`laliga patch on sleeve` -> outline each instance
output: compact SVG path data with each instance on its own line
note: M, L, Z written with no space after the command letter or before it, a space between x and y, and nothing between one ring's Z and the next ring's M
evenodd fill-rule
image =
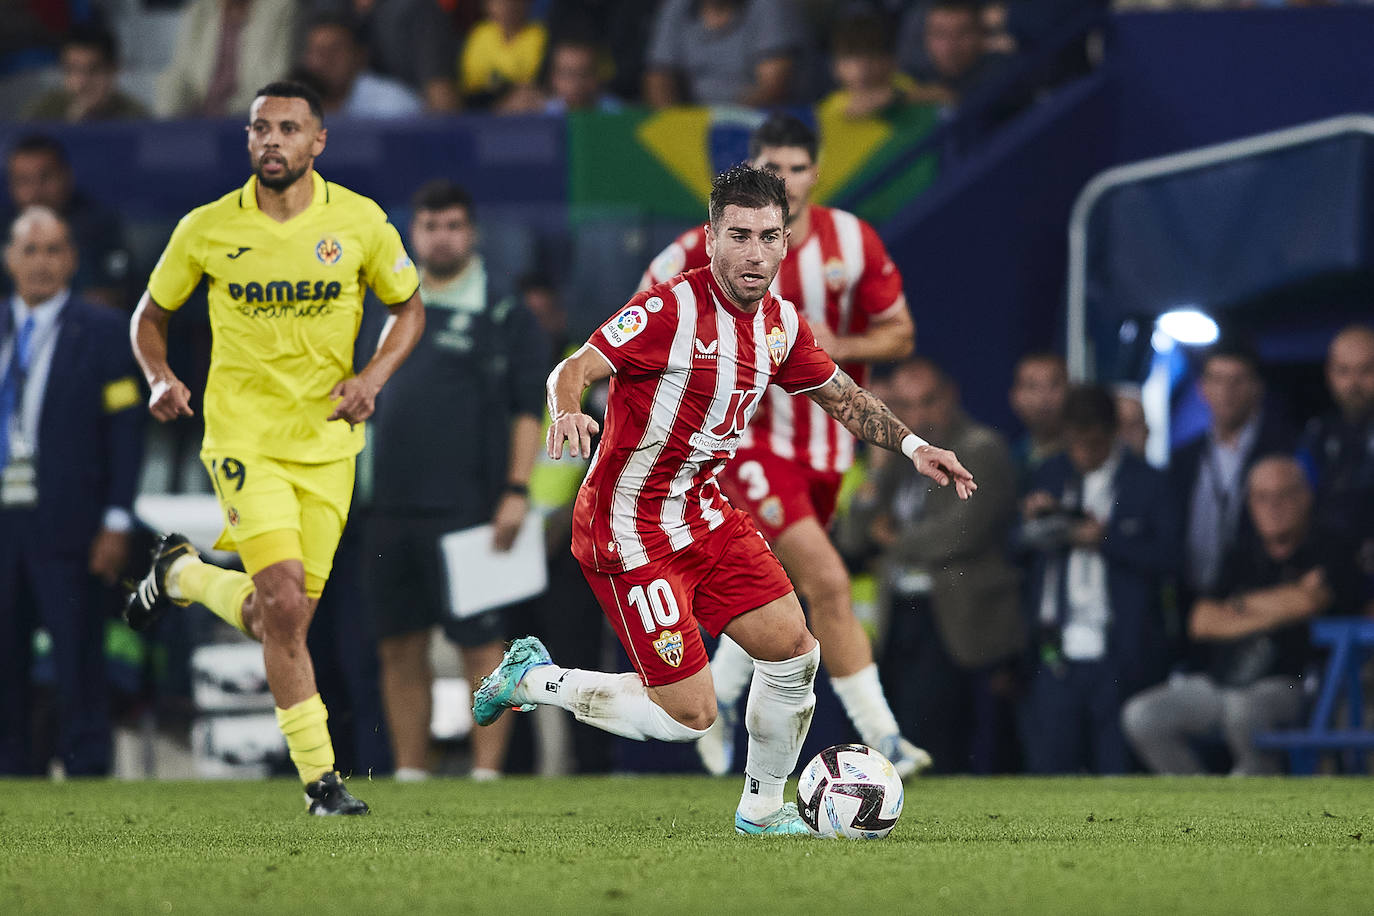
M614 347L620 347L638 335L647 326L648 314L642 307L636 305L627 307L606 325L602 329L602 333L606 340Z

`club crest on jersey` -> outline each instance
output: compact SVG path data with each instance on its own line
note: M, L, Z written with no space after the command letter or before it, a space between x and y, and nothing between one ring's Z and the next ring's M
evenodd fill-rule
M339 241L331 236L326 236L319 241L315 248L315 253L318 260L327 266L331 266L339 262L343 254L343 249Z
M767 332L766 339L769 354L775 365L780 365L786 355L787 347L787 337L783 330L775 326Z
M235 527L239 525L240 521L240 516L237 509L231 506L227 509L227 519L230 526Z
M839 257L833 257L824 264L823 272L826 284L834 292L838 292L843 289L845 281L845 264Z
M665 630L660 633L660 637L653 642L653 648L665 663L675 668L679 667L682 663L684 651L684 641L680 631L669 631Z
M647 312L640 306L630 306L625 309L602 329L603 336L613 347L620 347L640 333L647 324L648 316Z
M776 528L783 528L784 514L782 502L779 496L771 495L760 504L759 513L762 519L769 525Z

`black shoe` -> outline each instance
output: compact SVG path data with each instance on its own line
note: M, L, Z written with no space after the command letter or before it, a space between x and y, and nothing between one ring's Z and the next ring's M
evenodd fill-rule
M344 815L365 815L370 812L366 803L355 797L346 789L340 776L335 772L329 772L318 780L305 786L309 814L321 816Z
M175 602L166 595L166 575L172 564L183 556L199 557L199 553L184 535L173 533L162 536L152 554L152 567L146 576L139 581L127 598L124 611L124 619L133 630L142 632L151 627L167 610Z

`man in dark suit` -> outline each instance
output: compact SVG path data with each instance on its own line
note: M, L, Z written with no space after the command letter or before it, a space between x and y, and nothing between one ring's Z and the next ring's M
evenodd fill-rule
M1180 522L1164 475L1118 444L1116 409L1112 394L1102 386L1080 385L1071 389L1065 403L1066 453L1047 460L1035 474L1032 491L1023 502L1022 542L1036 554L1032 569L1029 620L1035 651L1028 688L1020 714L1027 769L1037 773L1090 772L1119 773L1130 769L1131 759L1119 722L1120 706L1128 696L1163 679L1170 661L1160 603L1161 579L1176 572L1179 560Z
M58 751L67 775L106 775L112 761L103 651L106 619L101 591L114 585L128 558L132 505L142 457L142 399L124 322L118 314L75 297L69 286L78 262L68 226L54 211L36 207L25 211L12 224L4 259L15 293L0 311L0 697L0 774L31 773L31 682L33 630L41 625L51 637L58 703Z
M1210 411L1210 423L1205 433L1176 450L1170 461L1171 488L1178 501L1185 528L1186 551L1183 569L1183 594L1180 607L1189 608L1194 598L1214 592L1225 556L1243 529L1251 524L1244 510L1246 475L1261 456L1293 450L1293 436L1264 413L1263 404L1265 390L1256 353L1239 342L1225 342L1213 348L1204 359L1198 388Z
M964 500L916 473L909 462L885 461L870 475L835 532L842 549L852 555L879 551L881 605L889 610L881 660L885 692L902 729L932 754L935 772L1005 773L1017 767L1013 706L1014 671L1027 641L1019 601L1020 576L1007 557L1008 536L1016 520L1016 474L1007 443L996 431L963 413L956 383L931 360L919 357L904 362L892 372L883 400L918 436L956 448L969 467L976 467L980 483L976 499Z

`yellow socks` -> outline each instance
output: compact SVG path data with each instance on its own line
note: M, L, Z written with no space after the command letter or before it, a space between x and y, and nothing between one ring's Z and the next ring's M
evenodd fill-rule
M286 709L276 708L276 715L279 727L286 739L290 755L303 783L308 784L319 779L325 774L333 770L335 759L327 724L327 711L318 693Z
M219 617L247 635L243 617L243 605L254 590L253 581L246 573L227 569L199 561L187 562L177 573L175 585L177 594L172 596L203 604ZM173 592L169 586L169 596Z

